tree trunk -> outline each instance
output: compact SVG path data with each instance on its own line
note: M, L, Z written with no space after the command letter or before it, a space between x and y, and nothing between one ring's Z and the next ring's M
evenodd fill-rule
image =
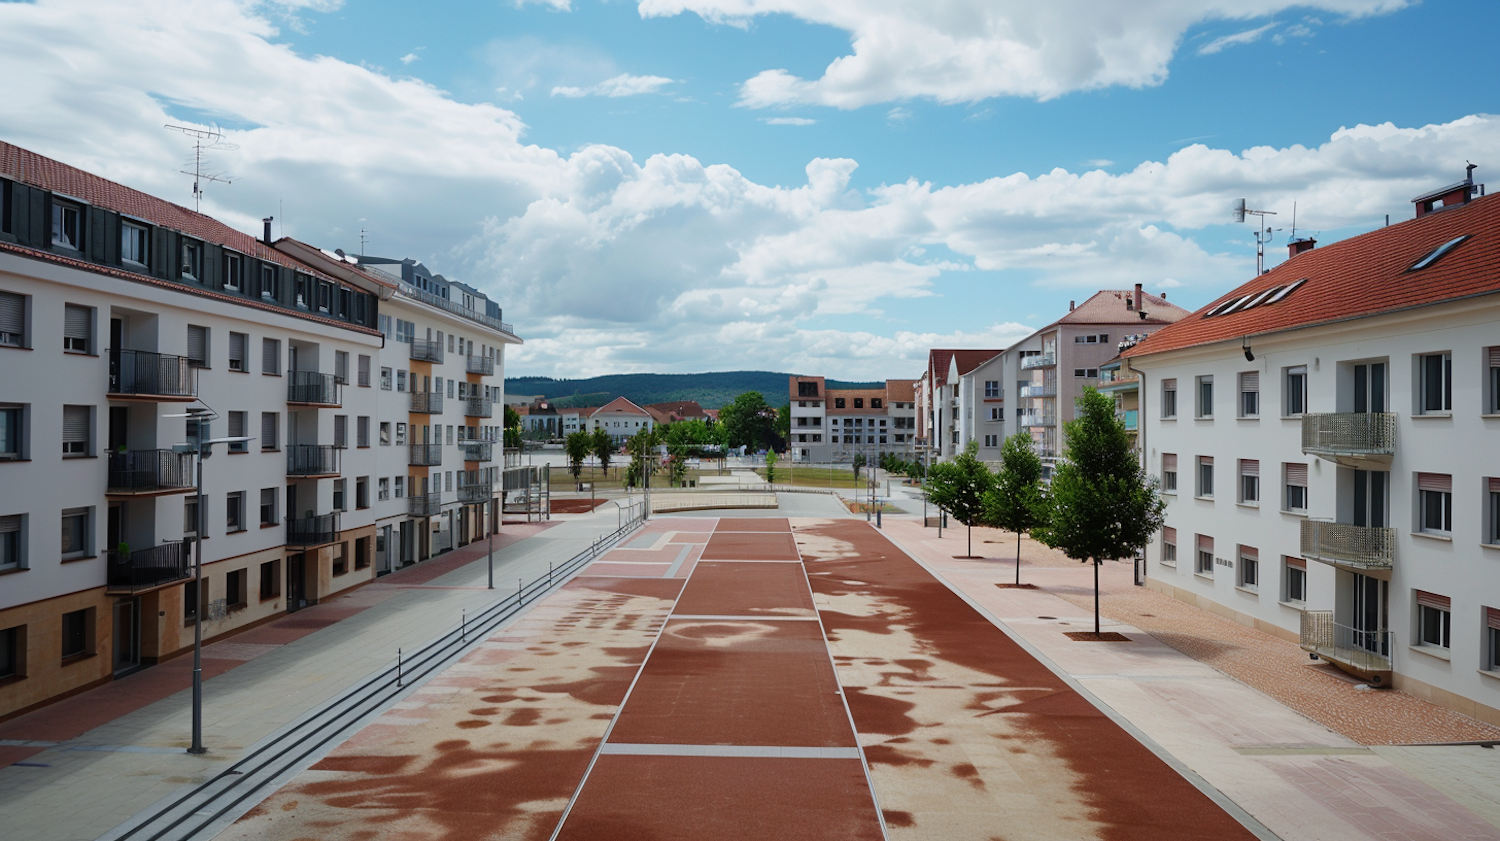
M968 556L972 559L972 524L966 524L966 531L968 547L967 552Z
M1100 613L1099 564L1097 559L1090 559L1094 567L1094 588L1095 592L1094 609L1094 629L1096 636L1100 634Z
M1021 544L1022 536L1021 532L1017 530L1017 536L1018 540L1016 562L1016 585L1020 586L1020 573L1021 551Z

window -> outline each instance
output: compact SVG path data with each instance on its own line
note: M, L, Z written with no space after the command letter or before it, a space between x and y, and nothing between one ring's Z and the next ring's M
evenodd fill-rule
M72 560L93 555L92 548L91 508L84 507L63 510L62 514L61 527L61 556L63 560Z
M398 370L396 373L396 392L405 392L407 389L407 370Z
M335 369L334 373L335 381L340 384L348 384L349 355L347 351L335 351Z
M357 445L360 448L368 448L370 445L370 416L358 416L357 419L356 435Z
M1446 535L1452 532L1452 507L1451 476L1447 474L1417 473L1417 483L1419 500L1419 517L1418 530L1424 533Z
M361 387L369 387L371 383L371 356L362 354L357 357L357 384Z
M337 511L342 511L346 510L345 502L346 490L346 480L341 478L334 481L333 498L333 508Z
M65 613L61 616L61 655L64 660L71 658L88 656L94 652L93 637L93 607Z
M383 446L390 445L391 441L391 422L381 422L379 425L379 443Z
M243 609L247 603L247 586L248 570L243 568L229 572L226 576L225 593L225 606L228 611Z
M25 675L24 661L25 647L25 625L0 630L0 680L12 677L21 677Z
M27 297L13 293L0 291L0 346L21 347L29 347L26 337L26 309Z
M819 396L818 383L815 381L798 381L798 397L815 397Z
M1213 389L1213 376L1199 376L1197 380L1197 418L1211 418L1214 412L1213 401L1214 394Z
M1002 395L999 381L984 381L984 397L989 398L1000 398ZM902 407L898 404L897 409Z
M332 558L332 574L336 576L346 574L348 570L347 555L347 544L337 544L331 548Z
M410 343L413 341L415 333L415 323L397 318L396 323L395 341L399 342Z
M364 509L370 506L368 491L368 477L359 477L356 481L356 509Z
M330 312L332 301L333 286L329 283L320 281L317 284L317 307L320 312L326 313Z
M94 312L92 308L66 303L64 315L63 346L65 352L70 353L89 354L93 352L92 343Z
M265 601L280 597L280 584L281 580L279 559L260 564L259 570L260 576L260 600Z
M244 285L244 259L242 255L226 251L223 255L223 289L231 291L239 291Z
M243 372L248 371L248 335L243 333L229 332L229 349L228 366L230 371Z
M53 245L75 250L79 250L81 246L82 224L81 208L75 205L65 203L54 199L52 205L52 217L51 240Z
M405 476L399 476L394 477L394 496L398 499L403 498L404 494L405 480Z
M1448 597L1414 589L1414 597L1417 607L1417 636L1419 645L1437 647L1446 649L1450 647L1451 614L1451 603Z
M226 495L225 518L225 527L228 534L245 530L244 519L244 492L233 492Z
M393 387L393 373L391 368L383 366L380 370L380 389L390 391Z
M1487 397L1484 404L1484 412L1488 414L1500 414L1500 346L1486 348L1486 377Z
M334 415L333 446L337 448L347 448L347 424L348 416L344 415Z
M998 435L988 434L984 436L984 446L988 448L998 447Z
M453 481L453 471L447 471L444 475L444 490L450 492L454 490Z
M209 367L209 328L198 325L188 325L187 332L187 344L188 348L187 355L190 365L197 367Z
M1004 411L1003 407L990 407L989 414L989 421L1003 422L1004 418Z
M25 446L25 423L27 411L25 405L15 404L0 404L0 461L22 459L26 457Z
M26 514L0 516L0 570L26 569Z
M1239 377L1239 416L1243 418L1255 418L1259 416L1259 372L1240 372Z
M1162 380L1162 397L1161 414L1163 419L1175 418L1177 414L1177 383L1176 378Z
M455 381L450 378L447 383L447 398L454 399ZM443 390L443 381L441 377L435 378L436 391L440 394Z
M194 536L199 532L198 500L196 496L185 496L184 500L183 519L183 530L184 536Z
M1306 563L1305 559L1283 556L1283 601L1294 604L1300 604L1306 602L1306 588L1307 582Z
M360 537L355 540L354 562L356 569L366 569L370 564L370 538L366 537Z
M1239 560L1237 574L1237 586L1249 590L1257 590L1259 578L1258 561L1258 550L1252 547L1239 546Z
M835 408L840 409L846 408L846 403L845 398L841 397L835 397Z
M396 425L396 445L401 446L405 445L407 442L407 424L398 422Z
M1468 239L1469 235L1464 235L1452 239L1435 248L1411 266L1407 271L1417 271L1426 268L1434 263L1456 246ZM1430 210L1430 205L1423 205Z
M1163 527L1163 541L1161 559L1162 564L1176 567L1177 555L1177 533L1175 528L1169 527Z
M262 488L260 492L259 515L259 522L262 527L269 527L277 524L277 488Z
M453 425L447 425L447 445L451 446L455 444L455 429ZM639 427L641 425L638 421L635 426Z
M1284 393L1283 416L1297 416L1306 412L1307 400L1307 372L1305 366L1295 366L1284 369Z
M1176 454L1164 453L1162 457L1162 492L1168 494L1176 494L1178 487L1178 467Z
M149 264L149 233L147 228L127 221L122 221L120 251L122 262L142 266Z
M383 501L390 499L390 481L388 477L381 477L378 482L378 499Z
M79 457L91 455L91 434L92 406L63 406L62 438L62 453L64 457Z
M262 412L261 417L261 450L266 451L275 451L278 447L278 440L279 414L272 412Z
M264 300L274 300L279 299L279 277L277 268L273 265L263 263L260 270L260 297Z
M1213 457L1199 456L1198 461L1198 483L1196 495L1200 497L1212 497L1214 493L1213 485L1214 475Z
M247 411L229 411L228 416L228 437L246 437ZM248 452L248 441L228 443L228 450L232 453L243 453Z
M449 334L447 338L447 353L455 353L455 337L453 334ZM441 344L443 339L443 335L442 331L438 331L438 343Z
M181 253L180 276L185 279L198 281L202 276L202 244L184 239L181 244Z
M1239 502L1246 504L1259 504L1259 460L1241 459L1239 463Z
M1074 371L1074 377L1083 378L1097 379L1099 375L1098 368L1076 368Z
M1285 493L1284 510L1303 514L1307 508L1308 465L1299 463L1283 463Z
M1419 399L1418 412L1422 414L1438 413L1451 411L1452 372L1451 355L1446 353L1424 355L1419 357Z
M279 376L281 371L280 362L280 340L268 338L264 338L262 345L262 374Z
M1213 537L1199 534L1197 538L1197 548L1195 566L1195 573L1212 576L1214 568Z
M871 409L879 409L883 408L883 398L871 398L870 405Z
M310 288L312 283L312 278L304 273L294 273L295 299L295 305L300 308L304 309L308 308L308 304L311 294Z
M1500 545L1500 478L1487 478L1487 526L1485 538L1482 542L1492 545Z
M200 581L200 586L195 588L191 579L183 583L183 591L184 621L185 625L192 623L198 612L198 605L200 601L209 602L208 596L210 592L209 580L205 578Z

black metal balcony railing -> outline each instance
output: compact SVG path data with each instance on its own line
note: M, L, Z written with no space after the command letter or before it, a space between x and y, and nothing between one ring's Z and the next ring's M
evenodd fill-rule
M441 414L443 410L443 395L439 392L412 392L410 411L414 413L433 414Z
M286 447L287 463L287 476L316 476L337 475L340 471L340 448L330 445L290 445Z
M461 441L460 446L464 452L464 461L472 461L487 462L493 459L493 442L479 440Z
M1388 570L1393 569L1396 529L1387 527L1370 527L1308 519L1301 522L1300 547L1302 557L1342 567L1364 570Z
M184 399L196 397L196 371L188 358L145 351L112 349L108 351L109 377L109 394Z
M1391 631L1366 631L1335 623L1333 611L1303 611L1300 625L1300 647L1335 664L1372 678L1370 683L1379 683L1382 677L1371 673L1390 672Z
M442 505L442 494L436 492L423 495L408 496L408 513L413 516L431 516L439 513Z
M481 471L462 471L459 475L459 484L457 488L457 501L466 504L483 503L489 501L493 495L493 484L485 477L485 473Z
M125 555L115 552L108 552L107 587L108 592L135 592L168 584L191 577L192 571L189 555L184 541L175 541L148 548L132 551Z
M487 376L494 374L494 361L493 357L487 356L468 356L466 364L466 373Z
M326 515L298 518L287 518L286 545L304 548L337 542L339 537L339 514L331 513Z
M442 446L438 444L410 444L409 465L414 466L440 466L442 462Z
M492 417L493 411L493 403L481 395L476 397L469 397L464 400L464 416L473 417L488 418Z
M310 371L288 371L287 403L329 406L340 406L340 386L334 375Z
M417 361L425 361L439 363L444 362L444 352L442 343L434 340L413 339L410 343L410 359Z
M1398 415L1394 413L1321 413L1303 415L1301 425L1302 452L1353 467L1368 467L1372 463L1389 464L1394 455Z
M170 450L140 450L112 453L108 454L108 477L107 494L146 494L195 490L195 481L192 466L192 455L188 453L175 453Z
M499 319L465 307L451 300L417 288L405 282L398 281L399 291L405 296L417 300L507 333L515 334L510 324L504 322Z

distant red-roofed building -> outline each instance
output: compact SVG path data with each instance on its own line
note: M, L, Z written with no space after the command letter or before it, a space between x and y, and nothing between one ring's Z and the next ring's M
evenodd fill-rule
M604 429L616 442L622 444L642 429L653 429L657 422L651 412L623 397L618 397L593 412L590 418L591 427Z
M1290 259L1123 352L1124 365L1140 374L1141 456L1168 499L1165 530L1147 552L1148 586L1288 639L1371 685L1395 687L1495 724L1500 719L1500 520L1500 201L1467 180L1416 198L1416 218L1316 249L1310 241L1293 241Z

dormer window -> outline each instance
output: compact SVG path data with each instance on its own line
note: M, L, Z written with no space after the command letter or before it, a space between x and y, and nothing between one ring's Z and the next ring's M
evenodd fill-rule
M846 408L846 399L842 397L835 397L835 408L840 409Z
M854 398L854 408L858 409L860 408L864 408L864 398Z
M80 249L82 226L81 207L55 200L52 205L52 230L51 237L53 245L76 250Z
M237 291L243 287L244 260L241 255L225 251L224 258L224 273L223 286L225 290Z
M144 266L149 264L149 232L146 227L128 222L122 221L121 230L121 262Z
M202 278L202 247L201 243L184 239L181 245L181 278L197 281Z

